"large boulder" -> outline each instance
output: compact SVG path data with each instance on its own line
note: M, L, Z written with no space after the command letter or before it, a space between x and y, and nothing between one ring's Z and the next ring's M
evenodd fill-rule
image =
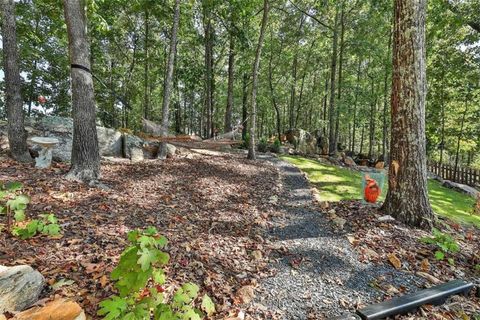
M317 143L317 149L320 153L325 155L328 154L328 138L325 134L324 136L323 130L319 129L315 130L312 134L316 139Z
M317 139L312 135L306 131L302 129L291 129L286 132L286 137L288 142L294 146L296 152L303 154L315 154L317 151Z
M118 157L122 156L122 133L114 129L102 127L97 126L97 134L100 154L103 156L114 156Z
M480 192L476 189L467 185L462 184L447 180L445 180L442 185L445 187L467 194L475 198L479 197Z
M30 306L36 302L44 286L44 277L37 271L27 265L22 265L10 267L2 266L0 264L0 314L10 312L10 313L23 310Z
M176 152L176 148L175 146L171 144L167 144L166 147L167 145L167 158L173 158L175 156Z

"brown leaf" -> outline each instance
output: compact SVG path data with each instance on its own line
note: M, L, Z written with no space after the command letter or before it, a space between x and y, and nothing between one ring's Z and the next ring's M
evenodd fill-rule
M99 282L101 285L103 289L107 284L108 282L108 277L105 275L104 275L100 278Z
M428 272L430 269L430 264L428 260L429 259L423 259L420 266L421 271L426 272Z
M242 287L237 291L235 296L234 299L235 304L247 304L251 302L255 296L255 291L254 287L250 285L247 285Z
M396 269L400 269L402 266L402 264L399 258L393 253L389 253L387 256L389 261Z

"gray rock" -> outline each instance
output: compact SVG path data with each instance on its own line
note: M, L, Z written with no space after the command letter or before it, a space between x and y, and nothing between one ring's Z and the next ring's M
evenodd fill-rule
M445 180L442 185L445 187L467 194L475 198L479 196L480 192L476 189L467 185L462 184L447 180Z
M103 156L115 156L122 157L122 134L118 131L114 129L102 127L97 126L97 133L99 145L100 153Z
M130 158L132 162L140 162L144 160L144 153L143 149L136 147L132 147L130 150Z
M37 271L27 265L22 265L10 267L2 266L0 264L0 313L20 311L25 309L36 302L43 288L45 280L43 276Z
M356 164L354 160L350 157L346 156L344 159L344 162L347 166L352 167L356 167Z
M302 129L291 129L286 132L286 137L288 142L294 145L295 151L301 154L317 154L317 140L315 136L306 131Z
M167 158L171 158L175 156L176 152L176 148L175 146L171 144L167 144Z

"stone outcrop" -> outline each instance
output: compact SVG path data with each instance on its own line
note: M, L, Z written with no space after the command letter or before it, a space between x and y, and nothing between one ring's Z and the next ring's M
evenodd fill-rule
M22 265L10 267L2 266L0 264L0 314L7 312L12 312L24 310L36 302L44 286L44 277L37 271L27 265Z
M304 154L308 154L312 155L317 153L317 138L313 135L302 129L291 129L286 132L286 137L287 141L293 145L297 153Z
M100 126L97 125L97 133L100 155L106 157L120 157L129 158L133 161L140 161L146 159L156 159L158 154L159 142L146 140L138 136L113 129ZM54 116L48 116L37 119L31 118L26 118L26 129L30 138L34 136L55 138L59 141L52 150L52 156L54 161L69 162L71 158L71 154L73 139L73 120L69 118ZM4 149L8 148L7 130L7 122L0 122L0 148ZM29 138L28 142L32 153L38 155L42 149L39 145L34 143ZM176 147L167 143L167 157L172 158L176 152ZM201 138L185 135L184 140L201 140Z
M472 197L476 198L479 196L480 192L476 189L467 185L462 184L447 180L445 180L442 185L445 187L467 194Z

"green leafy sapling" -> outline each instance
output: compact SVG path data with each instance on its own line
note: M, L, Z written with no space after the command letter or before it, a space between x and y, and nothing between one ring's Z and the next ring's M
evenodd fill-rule
M101 302L98 314L108 320L120 319L139 320L147 319L164 320L188 320L201 319L202 314L200 310L195 309L193 305L198 295L199 289L197 285L190 283L183 284L173 295L171 299L167 301L163 288L166 278L163 268L169 261L169 255L161 250L167 245L167 240L164 236L160 236L155 228L151 227L144 230L137 230L128 233L128 239L131 245L125 249L120 258L118 265L111 273L111 277L119 294L111 297ZM215 307L211 299L206 294L202 300L201 308L209 315L215 313Z
M5 184L0 185L0 214L6 215L7 221L7 230L11 232L13 224L13 219L17 222L21 222L25 220L25 211L27 206L30 202L30 198L27 196L17 192L23 189L23 185L19 182L8 182Z
M425 237L421 238L422 243L433 244L439 249L435 251L435 258L438 260L444 260L448 254L449 255L459 252L460 248L458 243L455 241L451 235L444 233L433 227L432 233L432 237ZM448 257L447 260L450 264L454 265L454 261L452 257Z
M48 236L55 237L60 235L61 228L58 224L58 220L53 213L47 213L39 215L40 219L34 219L27 223L26 227L13 227L12 234L21 238L25 240L33 237L39 233Z

